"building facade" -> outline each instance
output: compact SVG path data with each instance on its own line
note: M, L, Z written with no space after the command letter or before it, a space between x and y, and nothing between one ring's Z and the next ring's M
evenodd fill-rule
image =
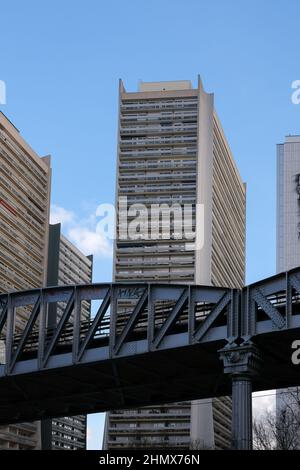
M83 284L88 284L92 282L93 259L92 256L86 256L65 237L61 234L61 224L50 225L49 232L49 245L47 282L47 286ZM84 450L86 447L86 416L80 415L73 417L64 417L51 420L45 420L42 424L42 445L43 449L62 450ZM88 321L90 317L90 305L88 301L82 302L82 321ZM59 305L54 311L48 312L50 322L56 324L60 315ZM72 322L71 316L70 322Z
M300 135L287 136L284 143L277 145L277 226L276 249L276 263L277 273L289 270L300 266ZM278 411L287 404L290 406L293 401L288 389L277 390L276 397L276 407Z
M19 132L4 114L0 112L0 293L28 289L44 286L46 282L46 274L47 258L51 171L50 166L50 156L40 158L22 137ZM39 423L22 424L5 426L0 428L0 449L39 449L41 444ZM29 314L28 310L24 309L19 311L15 328L15 333L20 333Z
M283 144L277 144L277 243L277 273L300 266L300 136L288 136Z
M121 80L119 87L119 117L117 179L116 184L117 230L114 251L114 280L119 282L138 281L160 281L234 287L241 287L244 283L245 255L245 186L241 180L219 120L214 108L214 96L205 92L199 77L197 89L188 81L140 83L139 92L127 92ZM140 447L225 448L230 446L231 408L230 398L226 398L123 411L115 411L107 414L104 437L104 448ZM159 216L154 225L154 235L131 237L124 234L137 210L150 214L163 205L179 207L190 215L190 229L180 237L176 231L176 218L181 211L169 219L170 233L163 236L165 220ZM128 220L124 222L123 215L125 201Z

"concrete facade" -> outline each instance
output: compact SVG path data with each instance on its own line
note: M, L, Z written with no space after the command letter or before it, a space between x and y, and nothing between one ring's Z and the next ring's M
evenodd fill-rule
M277 226L276 249L276 268L278 273L295 268L300 266L300 136L287 136L284 143L277 145ZM288 389L277 390L276 397L276 407L278 410L287 405L291 406L291 398L288 393Z
M241 180L223 131L214 108L214 96L205 92L199 77L198 86L195 90L189 81L140 83L139 92L126 92L121 80L119 90L119 116L116 208L121 197L127 197L128 205L142 204L148 208L153 204L177 204L182 208L188 204L192 207L192 224L195 235L192 241L197 243L200 232L205 244L199 249L191 244L187 250L186 240L171 236L167 239L161 237L136 240L121 239L120 234L123 229L119 212L114 253L114 280L119 282L136 281L159 281L240 287L244 285L245 253L245 186ZM141 447L215 448L220 449L230 447L231 403L229 398L216 399L134 410L111 412L107 415L104 439L104 448ZM203 208L201 219L196 209L197 205ZM162 220L158 226L162 229Z
M46 281L46 276L50 195L50 182L51 178L50 157L40 158L29 146L15 127L4 114L0 112L0 289L1 293L44 286ZM40 425L36 423L28 423L26 424L5 426L0 428L0 449L40 449ZM23 331L25 319L31 314L26 308L19 310L15 327L15 333Z
M283 144L277 144L277 273L300 266L300 136L288 136Z

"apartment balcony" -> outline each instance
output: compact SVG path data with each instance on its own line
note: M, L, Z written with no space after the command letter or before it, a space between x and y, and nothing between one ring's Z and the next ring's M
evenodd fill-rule
M2 439L13 443L15 445L13 446L18 446L23 448L25 447L29 449L33 449L36 448L37 442L36 435L35 435L31 437L11 432L1 431L0 429L0 437L1 441Z
M119 194L124 193L129 195L131 193L138 194L142 194L156 192L163 193L177 191L187 191L194 192L196 189L196 183L194 179L190 180L184 181L179 178L173 180L169 178L165 182L161 181L157 178L146 182L143 185L141 181L135 182L119 182Z
M28 199L24 197L22 191L16 190L10 185L0 176L0 198L2 203L9 212L15 216L18 214L18 217L22 218L26 221L30 221L31 225L35 226L36 230L41 232L41 225L45 224L46 218L46 211L42 212L36 209L36 206L30 203Z
M59 429L70 428L70 430L75 430L79 432L85 431L86 427L86 420L84 416L80 421L77 417L75 417L70 420L68 420L64 417L65 418L56 418L52 420L53 426L57 427Z
M132 246L120 247L120 243L117 242L117 262L120 260L129 256L137 258L142 257L144 261L148 258L150 258L161 255L175 253L178 257L181 255L186 257L185 242L183 242L179 245L173 246L173 244L166 243L166 246L162 243L163 241L159 240L153 247L149 247L145 246L145 241L140 245Z
M149 281L164 281L162 280L168 281L189 282L189 281L193 282L195 273L194 274L194 270L190 270L187 272L183 272L183 270L175 272L172 271L164 272L163 273L161 269L157 269L157 271L131 271L117 272L116 277L116 281L127 281L131 280L134 281L138 280Z
M157 124L145 123L138 124L130 123L126 123L120 126L120 133L123 134L137 134L152 133L156 134L174 132L188 132L193 131L193 133L197 133L197 120L185 122L181 121L173 121L172 116L163 122L155 123Z
M42 211L46 210L46 206L45 202L46 198L46 193L43 195L36 191L36 189L31 187L31 185L27 183L26 179L26 175L22 175L22 179L18 177L18 173L16 172L14 167L12 172L7 165L7 167L4 163L0 163L0 168L2 173L5 174L8 179L14 188L21 188L21 191L34 201L35 205L37 201L39 201L38 208ZM2 153L1 151L1 156L3 156ZM31 190L34 189L34 191Z
M131 125L135 125L142 124L146 125L151 124L158 124L172 122L182 122L186 123L193 122L198 119L198 115L197 111L193 111L181 110L182 111L164 112L153 112L133 114L125 114L121 113L120 117L121 125L122 126L130 124Z
M119 152L119 169L123 168L126 169L147 169L156 169L158 170L178 168L179 170L183 168L195 168L197 161L197 153L194 149L193 152L178 153L176 149L172 152L153 152L147 156L141 152L137 152L134 156L131 151L126 154L122 155Z
M125 176L134 174L137 172L142 173L155 172L158 176L164 172L172 173L174 171L180 173L191 172L195 173L196 169L196 157L178 156L179 158L174 161L174 164L170 165L170 157L168 156L166 157L162 157L158 159L153 161L149 159L145 158L136 160L132 159L122 158L119 164L119 176Z
M109 420L110 426L116 425L119 426L119 423L126 421L128 424L132 419L133 419L135 423L157 423L161 422L165 423L170 422L187 423L187 425L190 425L190 418L191 414L190 411L183 412L179 413L179 409L178 412L171 412L158 414L152 413L151 414L147 413L140 413L138 414L132 413L129 415L111 415L110 413Z
M124 448L137 447L144 448L148 447L155 448L168 448L173 447L185 449L188 449L190 444L190 436L170 436L172 435L164 436L157 436L159 437L151 436L145 437L141 436L131 436L127 438L125 436L117 437L114 439L109 438L108 442L109 448Z
M186 100L179 102L180 101L158 102L154 102L148 101L137 103L126 103L126 101L121 103L121 110L122 114L133 112L156 111L163 111L167 110L169 111L185 109L197 109L198 105L197 99L193 100Z
M155 182L159 183L164 181L168 183L178 180L183 181L189 181L196 182L196 171L181 170L175 169L168 171L162 171L159 167L158 171L154 171L150 169L143 171L137 171L137 168L135 168L136 173L124 174L119 174L119 184L126 184L138 182L148 183Z
M12 229L9 225L4 222L0 220L0 231L3 235L2 239L9 240L9 242L15 242L13 243L21 246L25 253L29 253L31 257L33 263L40 263L40 260L44 253L41 250L37 250L33 245L23 238L22 238L20 233L16 233L16 231Z
M148 204L149 198L151 201L151 195L155 195L159 194L158 199L159 197L161 202L167 202L167 200L170 205L170 197L169 200L167 198L171 191L173 195L172 198L173 203L177 202L178 204L180 201L180 196L188 195L190 199L188 199L191 204L195 201L194 197L195 191L195 187L179 188L171 186L166 188L144 188L142 189L136 188L131 189L127 188L119 188L119 197L123 196L121 195L127 196L128 205L135 203L133 201L144 204ZM165 199L162 198L165 194ZM189 202L185 201L186 205ZM132 198L129 197L132 196Z
M174 148L166 148L161 150L159 146L157 149L139 150L141 151L131 150L123 150L121 149L119 153L120 157L127 158L132 158L130 159L137 158L155 156L168 157L172 156L172 158L182 157L187 156L192 157L190 156L197 157L197 147L193 146L187 147L183 147L177 146Z
M175 174L174 176L168 175L161 175L158 173L156 177L138 176L127 178L119 178L119 189L128 189L128 192L136 189L145 189L146 192L149 188L168 189L172 190L173 187L184 188L182 189L189 188L194 191L196 187L196 179L195 175L185 175Z
M19 218L18 219L11 213L5 210L1 204L0 206L1 219L5 222L5 226L9 232L14 237L24 235L24 243L34 244L36 250L40 250L41 254L43 251L42 231L37 232L35 228L34 231L30 225L29 225L27 221L24 221ZM3 226L2 220L0 222L1 226Z
M67 434L67 435L72 437L73 439L85 441L85 432L83 431L70 430L63 427L62 428L58 426L52 425L52 433L53 439L59 437L63 437L63 435Z
M128 138L120 137L119 143L121 150L125 148L138 147L154 147L175 146L173 145L179 146L189 144L197 144L197 135L191 136L174 136L176 135L168 137L148 138L142 138L126 137Z
M121 270L123 266L128 268L132 267L136 267L138 265L142 264L145 269L151 268L158 265L163 266L167 266L171 268L182 268L180 267L186 268L190 267L194 265L194 256L187 259L181 259L183 260L177 259L163 260L159 258L149 258L147 259L141 259L137 258L133 260L129 260L125 258L122 260L118 259L116 264Z
M116 436L129 435L135 435L138 433L145 437L161 435L168 435L177 436L179 435L183 437L190 435L190 422L187 422L185 426L178 426L182 423L176 423L176 426L168 427L169 426L161 427L151 426L147 427L141 426L133 428L129 426L117 427L109 427L109 431L110 437Z
M28 423L14 424L16 425L10 425L8 426L12 429L17 429L21 428L26 431L33 432L31 433L36 433L37 431L38 424L35 422L30 423L26 422Z
M25 271L21 268L15 263L15 268L12 263L12 269L5 265L6 261L5 262L1 261L1 255L0 258L0 275L4 277L8 283L14 286L13 290L23 290L25 287L29 289L37 286L38 285L42 285L42 277L35 277L29 270L25 270ZM3 256L2 259L3 261Z
M0 245L0 265L2 264L3 268L8 270L13 275L25 276L29 276L33 282L37 282L36 286L41 282L42 274L43 276L43 271L41 267L34 269L34 266L31 266L30 259L25 265L24 258L21 253L16 252L14 257L5 249L1 243Z
M71 449L75 450L80 449L85 449L86 444L84 440L74 439L70 439L67 437L55 435L53 435L52 438L52 446L59 449L63 449L63 448L67 449Z
M141 161L134 162L128 161L121 161L119 164L119 175L123 175L125 172L128 173L139 171L143 171L147 172L150 171L154 171L158 172L167 170L172 171L187 171L193 169L194 173L196 170L196 158L185 159L187 158L174 160L169 158L158 161L155 159L153 160L147 159L141 162Z
M35 178L34 179L28 171L24 171L24 167L16 161L16 159L13 160L13 167L12 164L12 155L9 155L4 149L0 141L0 153L3 160L7 163L7 167L12 169L11 174L21 177L37 194L37 196L43 200L47 198L47 184L40 185Z
M19 257L29 266L32 268L37 275L41 275L43 272L39 258L39 262L34 258L29 250L23 249L26 248L23 244L19 243L15 237L15 244L11 243L7 237L7 236L4 237L0 235L0 244L1 250L5 250L7 257L14 261Z
M178 250L182 252L181 248L186 248L186 242L190 242L195 240L195 227L189 228L188 230L183 227L181 231L171 224L170 226L154 225L151 226L145 221L145 229L141 234L136 233L132 234L128 233L127 226L121 223L118 228L117 239L118 247L128 248L129 247L134 249L129 253L141 257L144 249L144 245L150 243L156 244L165 243L177 243ZM148 252L153 256L159 257L165 253L159 251L154 247L152 251L149 247ZM125 233L127 237L124 241L120 237L121 233ZM123 255L125 254L123 250Z
M171 125L169 126L160 124L155 126L148 125L144 126L126 126L128 127L122 126L120 129L120 133L121 137L129 136L138 137L143 137L149 135L154 136L175 135L179 134L182 135L188 135L197 133L197 124L190 123L190 125Z
M72 417L68 417L54 418L53 421L56 422L60 422L64 424L64 423L71 427L77 427L75 428L85 429L85 416L81 415L77 415L79 416Z
M195 198L189 193L179 192L176 194L174 193L171 198L166 194L162 194L158 195L157 193L151 193L147 195L127 195L127 205L129 206L133 204L142 204L148 208L154 204L166 204L170 205L175 204L183 205L181 204L191 205L195 204Z
M34 174L35 178L40 182L42 186L47 185L47 179L48 181L47 175L42 169L37 167L35 163L33 163L31 159L23 152L19 145L15 144L13 140L7 134L0 130L0 141L7 153L11 152L14 155L18 156L20 161L24 167L23 172L29 171L30 173Z

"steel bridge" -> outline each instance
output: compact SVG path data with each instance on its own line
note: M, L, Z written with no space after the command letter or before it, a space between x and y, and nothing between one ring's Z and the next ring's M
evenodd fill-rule
M300 268L250 285L241 290L205 286L144 283L100 284L54 287L0 295L0 424L5 424L144 406L221 396L232 395L233 418L232 423L232 440L234 448L247 449L252 446L252 407L251 392L300 385L300 367L292 364L292 342L300 338ZM89 321L82 319L82 305L88 303L92 313ZM22 327L15 319L21 313L28 318ZM57 313L55 322L49 320L52 309Z

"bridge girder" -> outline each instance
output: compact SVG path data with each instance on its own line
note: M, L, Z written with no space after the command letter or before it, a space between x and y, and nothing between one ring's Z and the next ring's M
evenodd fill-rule
M300 268L250 285L241 290L217 287L159 283L98 284L56 287L0 295L0 340L3 351L0 367L0 424L66 415L159 404L231 394L232 380L234 405L242 395L248 404L251 391L299 385L299 370L290 362L292 340L300 338ZM254 375L250 361L240 370L240 359L228 365L228 358L241 356L241 351L247 349L251 358L255 349L261 360ZM18 328L16 320L19 310L29 313L24 328ZM48 311L53 304L58 312L56 325L49 326ZM82 303L91 307L91 318L82 319ZM245 414L249 423L250 411L240 410L235 416ZM242 442L251 442L251 437L246 433ZM235 429L244 424L237 422Z

